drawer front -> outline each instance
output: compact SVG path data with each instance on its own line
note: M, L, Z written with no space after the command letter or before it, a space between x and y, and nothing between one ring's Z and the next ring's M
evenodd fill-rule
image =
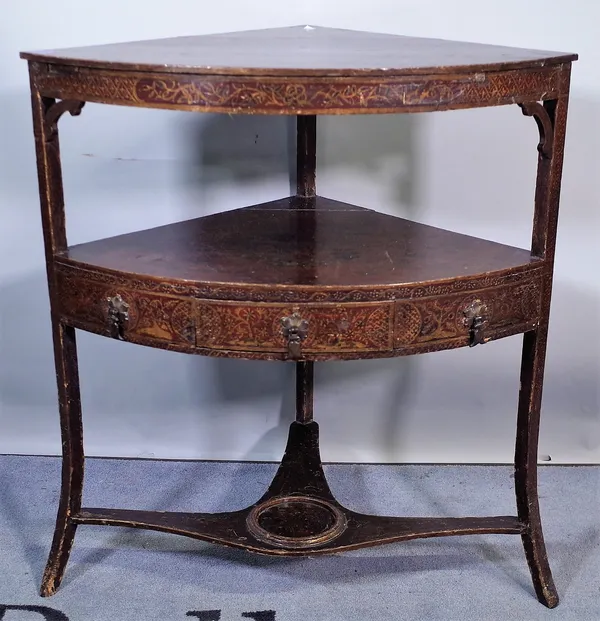
M536 321L539 315L541 303L541 279L537 278L529 282L472 292L427 298L397 301L395 307L394 347L398 349L433 345L439 342L457 339L468 339L473 328L474 313L479 312L482 324L481 331L483 343L511 330Z
M101 330L107 326L107 306L105 302L108 296L108 288L101 283L89 282L85 279L72 278L58 270L57 277L57 293L56 297L61 315L87 324L96 331Z
M119 288L81 279L72 279L58 273L58 296L61 312L65 316L97 332L126 340L128 336L165 342L193 344L195 339L193 320L193 302L188 299Z
M285 319L295 316L303 326L304 333L301 343L301 350L306 353L329 352L363 352L392 350L393 326L393 303L331 304L303 304L295 305L213 302L199 302L197 306L196 343L198 347L239 351L256 351L287 352L289 338L286 334Z
M295 304L222 301L197 299L186 296L152 291L110 279L93 279L81 274L73 274L57 272L57 297L60 315L77 327L115 338L182 351L219 355L235 354L269 358L290 359L312 356L351 358L400 355L445 349L480 343L532 329L539 318L542 290L542 277L539 273L524 281L470 292L450 293L392 301L331 303L317 302Z

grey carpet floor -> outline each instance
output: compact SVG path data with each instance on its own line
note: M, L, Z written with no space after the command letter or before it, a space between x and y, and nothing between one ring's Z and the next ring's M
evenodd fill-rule
M448 621L557 620L600 621L600 467L569 467L547 466L540 469L540 497L549 557L562 601L557 609L548 610L535 600L519 536L456 537L400 543L327 557L288 559L263 557L166 534L95 526L80 526L63 586L53 598L43 599L36 594L52 534L58 491L60 464L57 458L0 456L0 621L48 620L53 621L130 621L199 619L203 621L254 619L258 621L357 621L404 620ZM325 467L332 489L342 502L357 511L402 515L515 515L511 468L502 466L401 466L333 465ZM119 506L139 509L216 511L240 508L255 501L266 488L276 468L269 464L137 461L88 459L84 502L89 506Z

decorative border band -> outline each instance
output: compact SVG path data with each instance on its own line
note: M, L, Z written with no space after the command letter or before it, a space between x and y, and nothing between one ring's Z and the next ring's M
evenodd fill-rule
M368 78L359 77L325 78L296 77L292 78L203 76L186 74L156 74L90 69L32 63L35 85L43 95L58 98L124 105L236 113L250 112L267 114L322 113L367 113L436 110L497 105L556 98L562 91L563 64L533 69L451 75Z
M190 284L180 281L170 281L115 272L101 268L89 269L65 259L56 262L56 270L65 278L81 278L87 281L113 286L118 285L134 290L142 290L159 294L174 295L199 299L283 303L306 302L365 302L421 298L473 291L505 285L529 282L539 279L545 271L544 265L532 265L488 274L428 283L415 283L367 288L329 288L268 286L233 284L210 284L198 283Z

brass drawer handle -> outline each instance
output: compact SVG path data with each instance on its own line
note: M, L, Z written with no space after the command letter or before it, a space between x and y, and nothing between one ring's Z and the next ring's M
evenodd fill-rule
M288 354L291 359L298 359L302 356L301 347L301 342L308 336L308 321L302 318L297 310L294 310L293 314L287 317L281 318L283 336L288 340Z
M486 342L485 331L488 325L487 306L480 300L476 299L469 304L464 310L464 324L469 328L469 346L472 347Z
M116 296L107 298L108 306L108 324L110 335L119 340L124 340L124 333L126 325L129 320L129 306L118 293Z

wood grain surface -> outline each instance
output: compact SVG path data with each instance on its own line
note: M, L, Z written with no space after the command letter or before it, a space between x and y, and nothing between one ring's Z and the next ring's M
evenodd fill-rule
M502 46L412 37L320 27L293 26L289 27L151 40L22 53L22 58L56 64L95 68L132 69L153 72L168 72L211 75L336 76L352 73L377 76L423 74L469 70L498 70L534 67L573 60L578 56L569 53L523 49Z

